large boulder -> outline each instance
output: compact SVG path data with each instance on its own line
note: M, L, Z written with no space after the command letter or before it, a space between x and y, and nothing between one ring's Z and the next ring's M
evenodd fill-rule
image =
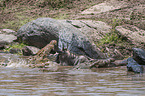
M90 41L85 34L84 34L79 30L70 24L66 22L64 22L61 24L65 27L61 30L60 29L59 36L59 49L62 49L63 47L67 48L70 52L81 55L86 55L92 58L101 58L104 56L99 55L99 50L96 50L90 42Z
M40 48L42 48L46 45L52 40L58 40L58 38L59 30L63 28L60 27L62 27L60 23L56 20L48 18L39 18L35 20L26 24L19 29L17 33L17 38L19 42L22 42L26 44Z
M11 34L16 35L17 34L14 30L8 29L1 29L0 32L1 33Z
M139 21L134 21L133 24L134 25L141 29L145 30L145 20L137 20ZM145 13L145 12L144 11L144 13Z
M124 24L126 25L118 26L115 28L118 33L123 37L124 37L128 40L132 42L133 44L138 45L145 44L145 31L141 29L140 29L137 27L132 25Z
M0 34L0 42L4 42L11 43L18 38L14 35L10 34Z
M58 20L63 23L63 22L68 23L75 27L76 28L81 31L81 33L85 34L89 39L91 42L91 43L95 42L93 43L98 43L96 42L103 38L106 34L111 32L112 27L107 24L106 23L101 21L87 20Z
M132 71L136 73L143 73L144 69L143 66L138 64L134 59L130 57L130 58L127 59L128 64L127 65L127 71Z
M10 29L0 29L0 49L4 49L6 46L5 45L9 44L16 40L18 38L15 36L16 32Z
M11 48L9 52L12 54L21 53L21 50L18 48Z
M22 48L23 55L26 56L36 55L36 54L40 49L36 47L32 46L26 46Z
M80 14L99 14L104 12L113 11L119 10L124 8L128 7L128 3L123 1L112 0L108 1L108 0L104 2L93 6L90 8L85 10Z
M85 34L84 34L79 30L75 27L70 24L70 23L62 21L56 20L49 18L39 18L35 20L26 24L19 29L17 33L17 38L19 42L21 42L25 43L29 45L35 46L39 48L41 48L48 44L51 40L57 40L58 42L58 46L59 50L63 50L61 49L66 48L71 52L76 54L85 55L86 55L92 58L103 58L103 56L98 54L100 53L100 52L94 48L90 42L90 41Z
M133 59L137 61L140 65L145 65L145 50L144 49L136 48L132 48L133 50Z
M4 46L8 44L8 42L4 41L0 41L0 50L4 49L6 46Z

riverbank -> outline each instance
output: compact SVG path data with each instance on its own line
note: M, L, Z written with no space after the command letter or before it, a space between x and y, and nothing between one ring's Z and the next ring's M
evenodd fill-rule
M27 0L22 2L18 1L15 2L11 1L1 1L1 5L0 8L2 9L0 12L2 13L0 19L2 20L0 30L0 34L2 38L1 47L2 50L11 52L12 53L19 53L24 55L22 52L22 48L27 45L36 47L41 49L53 39L58 40L59 38L59 42L64 43L64 47L73 48L73 46L75 51L77 45L79 49L76 51L80 50L80 47L88 51L87 55L89 54L90 57L97 58L94 54L95 51L92 52L87 49L88 45L91 50L93 46L97 46L95 50L101 53L106 53L108 57L112 57L116 59L124 59L132 55L132 48L135 47L145 49L145 42L144 37L145 39L144 22L145 18L144 9L144 1L136 1L134 0L130 1L126 0L120 1L120 0L94 1L95 0L77 1L77 0L70 2L55 1L47 2L49 1L38 2L32 1L34 0L28 1ZM52 25L46 22L47 20L54 21ZM71 43L77 43L70 47L66 46ZM50 30L54 32L54 36L49 34ZM38 32L39 34L38 39L34 38ZM76 38L80 37L84 40L77 40ZM102 54L100 54L97 56L103 58ZM42 24L46 27L47 29L41 27ZM37 52L35 52L30 55L36 55ZM48 18L37 18L39 17L50 17ZM67 42L67 44L63 41L64 38ZM33 26L34 23L39 26ZM56 29L59 25L61 28ZM25 32L29 32L26 36ZM9 40L5 39L9 36ZM26 13L21 15L21 12ZM58 46L62 48L61 44ZM56 4L58 6L52 6ZM43 12L44 14L38 14ZM55 24L57 26L51 26ZM10 29L13 29L10 33ZM66 34L65 30L68 30ZM47 38L49 37L55 37L53 38ZM34 27L35 31L32 30ZM3 29L5 28L10 28L8 29ZM34 19L34 21L30 21ZM68 35L68 31L70 34ZM90 43L83 43L88 42ZM31 4L34 3L34 5ZM8 16L5 15L10 15ZM39 9L39 13L38 12Z
M121 26L127 24L131 25L131 27L137 26L138 28L143 30L143 33L140 32L138 33L143 35L144 33L144 22L145 18L144 13L144 4L143 0L130 0L132 1L124 0L123 1L117 0L112 1L106 0L108 1L102 0L97 1L95 0L79 0L81 1L76 0L69 2L66 0L65 2L59 1L52 1L50 2L41 0L37 2L33 0L28 1L26 0L22 2L18 0L14 2L15 1L7 1L3 0L5 1L0 1L0 6L1 12L0 10L1 15L0 18L1 24L0 29L11 29L17 32L20 27L28 22L40 17L48 17L61 20L61 19L72 20L87 20L102 21L112 26L111 34L107 34L96 42L96 45L100 48L102 52L107 52L106 47L108 47L112 48L111 50L118 48L120 52L121 50L122 55L127 55L124 57L126 57L130 56L130 52L129 50L134 47L137 47L145 49L144 44L137 44L133 42L132 43L132 38L125 37L121 32L115 32L119 30L117 26ZM101 12L97 8L101 8L101 4L107 4L109 5L105 5L108 9L111 3L104 3L107 2L114 2L114 9L110 11L111 10L108 10ZM93 9L93 11L88 8L90 8L95 5L97 9ZM119 3L117 2L123 2L120 6L115 4ZM85 10L91 11L92 13L86 14L88 13L83 13L88 11ZM137 28L135 29L131 29L132 33L134 30L138 30ZM130 27L129 27L125 29L129 29L128 31L130 31ZM99 12L101 13L95 13L92 12Z

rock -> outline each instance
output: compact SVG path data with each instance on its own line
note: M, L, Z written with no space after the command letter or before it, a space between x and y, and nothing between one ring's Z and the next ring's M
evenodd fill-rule
M19 29L17 33L17 38L19 42L24 42L26 44L40 48L43 48L45 46L49 43L50 43L51 40L56 40L58 41L59 30L63 29L62 28L62 25L56 20L49 18L39 18L35 20L26 24Z
M68 49L71 53L73 53L81 55L85 55L92 58L104 58L102 57L104 56L100 55L99 54L100 51L94 48L94 46L92 45L90 41L85 34L82 34L82 32L70 24L66 22L62 22L62 24L65 28L62 30L60 30L59 35L59 41L58 46L59 44L59 49L63 49L63 47Z
M136 45L145 44L145 31L136 27L136 26L125 24L127 25L118 26L115 28L118 33L123 37L124 37L128 40L132 42L132 43Z
M103 56L102 55L98 55L100 51L94 48L94 47L89 40L85 34L84 34L79 30L75 27L68 23L60 20L56 20L49 18L39 18L35 20L26 24L19 29L17 33L17 38L19 42L23 42L29 45L39 47L37 48L41 48L48 44L51 40L57 40L58 42L58 46L59 50L63 50L61 49L66 48L73 53L77 54L86 55L92 58L103 58Z
M141 29L145 30L145 20L139 20L137 21L133 21L133 25L134 25ZM144 11L144 13L145 13L145 12Z
M12 50L11 48L9 52L12 54L19 53L22 51L20 49L16 48L12 48Z
M143 73L144 69L142 65L145 65L145 50L144 49L136 48L132 48L133 52L133 57L129 57L129 58L122 61L115 62L113 63L117 66L127 65L127 69L128 71L132 71L136 73Z
M5 45L9 44L5 41L0 41L0 50L4 49L5 47Z
M9 34L0 34L0 42L12 43L13 41L17 39L17 37L11 34L7 35Z
M108 1L106 1L103 3L98 4L88 9L84 10L81 14L97 14L105 12L110 11L120 10L128 7L128 3L123 1L112 0L110 1L106 2Z
M128 71L132 71L136 73L143 73L144 69L143 66L139 65L134 59L130 57L130 58L127 59L128 64L127 65L127 69Z
M15 35L18 34L14 31L10 29L1 29L1 31L0 29L1 33L11 34Z
M27 46L23 47L22 51L24 56L36 55L36 53L41 49L31 46Z
M53 40L43 48L36 53L37 56L45 58L45 55L47 57L48 53L49 55L52 50L54 51L58 51L55 49L57 45L57 41L55 40Z
M145 50L144 49L136 48L132 48L133 50L133 58L136 62L137 60L137 64L138 63L141 65L145 65Z
M100 21L86 20L61 20L59 21L65 22L70 24L79 30L88 37L92 44L93 42L96 43L98 43L96 42L103 38L106 34L111 32L112 27L108 25L104 22Z

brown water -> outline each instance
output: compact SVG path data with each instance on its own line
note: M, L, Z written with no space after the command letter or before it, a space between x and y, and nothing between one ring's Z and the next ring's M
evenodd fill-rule
M86 70L88 69L80 70L72 70L71 68L67 67L62 68L57 72L44 72L38 70L40 69L33 69L25 67L16 67L18 68L10 67L1 67L0 70L0 96L144 96L145 94L145 75L143 74L128 74L125 66L121 66L123 67L118 67L102 69Z

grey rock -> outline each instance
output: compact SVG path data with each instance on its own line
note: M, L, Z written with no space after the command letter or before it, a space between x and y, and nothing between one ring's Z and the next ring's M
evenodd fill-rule
M22 51L24 56L36 55L36 53L41 49L31 46L27 46L23 47Z
M1 31L0 29L1 33L11 34L16 35L16 32L14 30L8 29L1 29Z
M127 65L127 69L128 71L132 71L136 73L143 73L144 69L143 66L139 65L134 59L130 57L130 58L127 59L128 64Z
M4 46L8 44L8 42L4 41L0 41L0 50L4 49L6 46Z
M76 54L85 55L86 55L92 58L102 58L102 56L97 54L100 52L101 53L100 51L94 48L94 47L88 38L88 37L75 27L73 26L69 23L62 20L56 20L49 18L39 18L35 20L26 24L19 29L17 33L17 38L19 42L22 42L32 46L37 46L35 47L41 48L48 44L51 40L57 40L58 42L58 46L59 50L63 50L61 49L66 48L71 52Z
M19 53L22 51L20 49L16 48L12 48L12 50L11 48L9 52L12 54Z
M17 39L17 37L11 34L0 34L0 42L4 42L11 43L15 40Z
M86 20L58 20L64 22L65 22L70 24L76 28L81 31L81 33L85 34L89 39L91 42L92 43L98 43L96 42L103 38L104 34L105 36L106 34L111 32L112 27L101 21Z
M59 45L58 43L59 49L63 49L63 47L67 48L71 53L73 53L81 55L86 55L92 58L97 58L99 57L97 52L93 47L89 40L88 39L85 35L80 32L82 31L77 30L75 27L71 26L71 24L63 22L62 24L64 27L61 31L60 29L59 36Z
M126 39L130 41L134 44L136 45L145 44L145 31L141 29L138 28L138 27L131 25L125 24L127 25L118 26L115 28L118 33L122 36L126 38Z
M141 29L145 30L145 20L139 20L137 21L133 21L133 25L134 25ZM145 13L145 12L144 11L144 13Z
M125 8L129 7L128 6L128 3L123 1L111 0L110 1L106 1L102 3L95 5L92 7L83 11L81 14L99 14L105 12L119 10Z
M36 46L34 47L42 48L49 43L50 43L51 40L58 40L58 38L59 30L63 28L60 27L62 27L60 23L56 20L48 18L39 18L35 20L26 24L19 29L17 33L17 38L19 42L22 42L31 46Z
M145 50L144 49L136 48L132 48L133 50L133 59L137 61L140 65L145 65Z

